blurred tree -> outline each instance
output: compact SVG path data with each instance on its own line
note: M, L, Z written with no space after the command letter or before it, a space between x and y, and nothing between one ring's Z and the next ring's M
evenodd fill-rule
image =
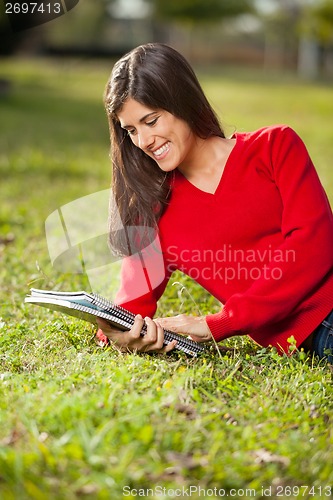
M330 58L333 41L333 0L271 0L272 9L268 12L262 12L261 17L263 22L265 34L265 65L270 66L277 63L284 67L293 67L297 66L299 75L303 77L312 78L317 77L321 69L326 65Z
M317 37L320 42L326 45L332 44L333 40L333 4L332 0L323 0L322 3L313 7L313 12L314 16L317 21L316 34Z
M299 56L299 63L298 67L299 71L302 76L315 77L321 72L325 72L328 68L329 64L333 64L332 58L333 40L333 4L332 0L323 0L306 6L303 11L303 15L299 24L300 39Z
M297 26L301 13L301 6L297 0L273 0L271 3L273 8L268 12L262 13L261 18L264 28L265 43L264 56L264 63L267 68L272 66L293 67L295 66L297 59L298 41Z
M232 0L161 0L148 0L152 5L155 17L170 20L175 20L195 22L199 22L216 21L222 18L231 17L246 13L253 12L253 0L239 0L236 2Z
M151 15L153 30L153 36L155 40L167 42L171 42L170 37L172 32L167 28L171 25L181 25L183 30L187 35L188 56L192 55L195 38L195 31L196 27L201 27L207 24L218 23L224 20L234 18L243 14L253 13L255 10L255 0L157 0L145 0L151 5Z
M104 32L108 27L109 18L107 10L112 5L114 0L92 0L80 2L78 6L60 19L51 23L47 27L47 44L57 50L73 50L73 48L84 51L88 54L92 51L96 51L103 46L103 36Z

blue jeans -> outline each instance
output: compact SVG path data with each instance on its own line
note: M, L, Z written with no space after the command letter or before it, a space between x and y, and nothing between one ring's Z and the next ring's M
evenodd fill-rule
M322 358L326 357L329 363L333 364L333 309L320 325L319 325L313 333L312 352ZM324 352L328 349L330 349L330 353Z

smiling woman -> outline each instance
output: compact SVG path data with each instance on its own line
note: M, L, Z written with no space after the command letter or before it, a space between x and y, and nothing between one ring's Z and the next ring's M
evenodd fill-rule
M204 170L209 174L205 182L206 191L214 192L217 184L222 175L224 165L223 156L227 157L229 152L229 145L231 149L235 143L234 139L221 138L216 136L212 137L202 138L196 135L186 121L174 115L163 109L157 111L149 108L132 98L128 98L118 113L118 117L121 127L128 132L133 144L157 162L160 169L165 172L170 172L177 169L195 184L195 178L199 171L199 178Z
M148 108L135 100L131 98L126 101L118 115L121 127L127 130L134 145L138 147L154 160L156 161L160 169L168 172L178 167L181 168L183 164L190 161L189 156L194 154L196 147L196 138L190 127L184 120L178 119L170 113L164 110L157 111Z
M194 72L188 63L178 52L163 44L149 44L137 48L119 60L115 65L105 91L105 104L109 121L113 170L113 189L124 194L118 204L118 209L123 222L129 225L135 225L139 221L144 225L154 227L166 204L169 186L165 179L165 174L159 167L153 157L135 145L131 135L135 125L131 120L141 121L148 113L157 112L155 119L161 112L166 112L178 119L198 138L219 137L224 138L224 133L215 114L202 90ZM128 109L128 122L120 122L119 113L124 113ZM132 110L125 106L128 100L137 107ZM159 142L158 146L165 145ZM121 125L129 127L124 129Z
M168 352L176 345L172 342L163 348L163 328L188 335L197 342L220 341L235 335L248 335L262 346L272 345L288 353L288 338L294 337L298 346L304 345L323 358L328 347L333 349L332 320L333 270L333 217L326 195L304 144L296 132L284 125L271 126L247 133L237 133L227 139L189 63L175 50L163 44L149 44L135 48L116 63L105 91L105 105L109 122L113 168L113 190L115 201L110 213L110 243L124 258L121 276L123 282L116 301L137 315L133 329L124 333L117 332L104 322L100 323L99 337L110 340L123 350ZM191 276L224 305L219 313L201 317L185 316L151 319L172 272L178 269ZM154 247L145 236L147 228L154 228L159 237L163 260L163 276L158 275ZM146 316L147 333L141 337L143 322L142 315ZM116 230L119 217L126 231ZM210 257L197 259L197 255Z

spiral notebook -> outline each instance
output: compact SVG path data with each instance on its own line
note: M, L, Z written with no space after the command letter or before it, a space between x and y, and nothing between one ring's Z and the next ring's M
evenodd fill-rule
M29 295L25 298L25 302L34 304L67 314L95 324L97 317L107 320L110 324L121 330L127 330L131 329L134 323L135 315L129 311L96 294L83 291L77 292L64 292L41 290L32 288ZM205 351L205 346L181 335L175 333L168 330L164 330L164 344L167 345L173 340L177 340L176 349L180 350L191 356L196 356ZM146 331L146 327L144 326L141 334L145 335Z

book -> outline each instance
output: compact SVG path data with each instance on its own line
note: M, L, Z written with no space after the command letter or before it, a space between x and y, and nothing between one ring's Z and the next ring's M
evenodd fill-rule
M88 293L84 291L74 292L63 292L47 290L43 290L32 288L29 295L25 298L25 303L29 303L37 305L75 317L95 324L97 317L104 319L117 329L125 331L131 329L134 323L135 315L124 308L95 293ZM164 330L164 344L167 345L173 340L177 340L176 349L183 351L187 354L195 357L206 350L205 346L179 334L168 330ZM145 335L146 331L145 324L140 335Z

